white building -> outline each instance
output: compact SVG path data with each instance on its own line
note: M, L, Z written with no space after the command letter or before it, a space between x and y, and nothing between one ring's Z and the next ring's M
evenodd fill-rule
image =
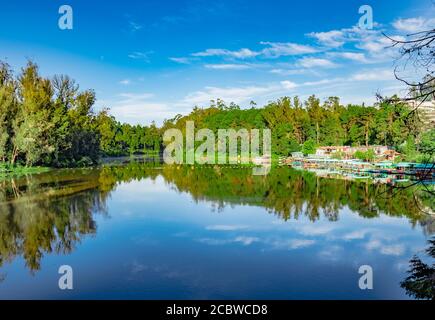
M409 103L412 108L417 108L417 110L422 120L425 124L431 124L435 127L435 100L422 102L417 101L413 100L415 101L410 101Z

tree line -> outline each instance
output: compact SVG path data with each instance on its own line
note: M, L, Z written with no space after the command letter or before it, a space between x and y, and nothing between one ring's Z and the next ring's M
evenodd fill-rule
M150 149L155 150L160 146L160 134L158 129L155 125L147 126L134 126L118 123L109 113L107 108L97 113L93 109L96 98L95 92L91 90L80 91L75 81L66 76L56 76L51 79L40 76L37 65L30 61L16 77L8 64L0 61L0 163L14 165L19 164L29 166L38 165L59 167L83 166L96 164L101 156L111 156L122 155Z
M235 128L257 129L270 128L272 133L272 151L275 155L287 156L292 152L301 151L307 154L314 152L318 145L368 145L379 144L393 146L409 160L417 160L425 151L434 149L435 130L425 130L417 113L411 111L407 104L396 99L390 99L372 106L358 105L342 105L338 97L330 97L323 101L313 95L303 102L297 97L283 97L260 108L252 101L249 108L244 109L233 103L227 104L221 100L211 101L209 106L203 107L196 106L189 115L179 115L165 121L160 128L153 123L149 126L133 125L118 122L106 108L96 113L93 109L96 99L94 90L80 91L76 82L67 76L56 76L51 79L42 77L35 63L30 62L15 76L8 64L0 61L0 163L12 165L66 167L95 165L101 157L126 155L140 153L159 153L164 146L162 138L165 129L176 128L185 131L185 121L194 121L196 128L208 128L217 133L218 129Z
M292 98L284 97L269 103L262 108L257 108L252 101L249 109L242 109L234 103L227 105L222 100L212 101L210 106L205 108L195 107L191 113L185 116L179 115L164 122L162 129L177 128L183 131L186 121L194 121L197 128L209 128L216 134L218 129L233 128L237 129L270 128L272 135L272 151L275 155L287 156L294 152L301 151L305 154L315 153L317 146L342 145L356 146L385 145L393 147L403 154L403 159L414 161L419 160L428 152L435 147L435 129L427 130L423 124L421 115L412 111L405 102L400 102L398 98L385 100L373 106L357 105L350 104L346 106L342 105L338 97L330 97L323 101L313 95L303 102L296 96Z

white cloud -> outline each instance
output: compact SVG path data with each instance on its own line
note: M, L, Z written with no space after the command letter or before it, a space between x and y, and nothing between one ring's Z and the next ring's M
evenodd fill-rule
M131 31L134 32L141 30L143 27L143 26L139 24L134 21L129 21L129 26Z
M357 42L366 41L373 36L379 34L379 31L375 29L370 30L363 29L356 25L349 28L344 28L337 30L332 30L324 32L312 32L307 34L307 35L316 39L320 43L328 47L335 48L339 47L349 42ZM378 26L378 24L374 22L374 27Z
M149 54L153 53L150 51L148 52L133 52L128 55L129 58L137 60L141 60L144 61L148 63L150 62L149 55Z
M122 93L118 95L122 98L123 98L122 102L127 103L139 102L145 99L148 99L153 97L154 95L151 93L143 93L139 94L133 93Z
M307 70L303 69L288 69L277 68L270 70L270 73L282 75L296 75L303 74L307 73Z
M394 80L394 75L392 70L388 69L372 69L374 70L370 70L357 73L351 76L350 80L361 81L383 81Z
M197 105L201 105L208 104L211 100L215 100L218 98L228 102L240 103L242 102L249 101L260 95L264 95L281 89L282 91L282 86L272 85L266 86L258 86L236 87L229 87L225 88L215 87L206 87L202 90L191 93L186 96L183 100L183 104L189 105L191 107Z
M305 68L311 68L315 67L324 68L332 68L337 66L336 64L331 61L327 59L321 58L305 57L303 58L298 60L298 65L299 65Z
M197 57L214 57L212 56L228 57L238 59L244 59L257 57L272 58L277 58L282 56L286 56L306 54L315 53L319 50L311 46L287 42L288 43L276 42L260 42L261 45L268 46L262 50L256 51L246 48L239 49L234 51L226 49L214 48L199 52L191 54L192 56Z
M280 82L283 88L289 90L296 88L298 85L296 83L286 80Z
M315 48L310 46L293 43L260 42L262 43L260 44L269 46L269 48L266 48L261 51L261 54L266 57L271 57L276 58L282 56L286 56L306 54L315 53L319 51Z
M369 62L368 61L364 54L364 53L346 52L336 52L338 53L334 53L333 55L344 58L350 60L365 63Z
M234 225L211 225L206 227L206 230L215 231L235 231L248 228L246 226Z
M132 124L150 124L153 120L158 123L162 123L164 119L172 118L176 114L187 110L178 110L166 103L151 101L153 94L147 93L143 93L139 94L135 93L121 93L114 99L106 104L110 106L110 113L120 121Z
M251 66L247 64L207 64L203 66L206 67L204 68L219 70L242 70L251 68L253 66Z
M308 81L301 84L304 86L316 86L328 84L335 83L344 80L341 78L334 78L332 79L324 79L316 81Z
M191 56L199 57L220 56L224 56L243 59L257 56L259 53L246 48L242 48L242 49L235 51L233 51L225 49L208 49L204 51L191 54L193 55Z
M378 38L374 38L368 41L364 41L359 44L358 47L367 51L371 53L377 53L386 49L392 45L392 41L385 37L380 37Z
M124 79L118 82L120 83L118 84L127 85L131 84L131 80L129 79Z
M170 60L177 63L182 64L189 64L193 61L192 60L191 58L183 57L170 57L169 60Z
M332 31L322 32L312 32L307 35L317 39L321 44L331 47L338 47L342 46L345 42L344 37L345 39L344 32L341 30L330 30Z
M395 29L399 31L410 33L415 33L421 31L425 31L433 29L435 26L435 19L428 19L421 17L416 17L412 18L404 19L400 18L394 21L392 24Z

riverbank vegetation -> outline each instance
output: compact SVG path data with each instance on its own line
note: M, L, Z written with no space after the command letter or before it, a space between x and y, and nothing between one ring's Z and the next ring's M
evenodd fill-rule
M252 106L248 109L242 109L237 105L233 104L227 105L222 100L212 101L210 106L205 108L196 107L190 114L185 116L179 115L165 122L162 129L177 128L184 132L186 121L194 121L197 128L209 128L216 133L219 128L251 128L270 128L272 133L272 151L275 155L288 156L292 152L301 151L305 154L315 153L317 146L342 145L356 146L385 145L393 147L402 154L401 160L416 161L421 161L427 153L435 148L435 130L426 129L419 114L411 110L408 105L396 99L389 100L397 102L382 102L374 106L356 105L342 105L338 97L330 97L323 102L313 95L303 102L297 97L292 98L284 97L268 104L262 108ZM363 158L370 158L371 154L358 155Z
M218 129L235 128L257 129L270 128L272 133L272 153L276 156L286 156L295 151L301 151L306 154L313 153L318 146L333 145L369 145L380 144L395 147L402 155L402 160L419 161L428 150L435 150L435 130L426 130L418 114L397 99L386 100L373 106L357 105L342 105L338 97L330 97L323 101L312 95L305 102L296 97L283 97L260 108L253 103L246 109L233 103L227 104L221 100L211 101L209 106L202 107L196 106L190 114L176 116L165 121L161 127L123 124L110 115L108 108L97 112L93 109L96 99L95 91L89 90L80 91L78 85L67 76L56 76L50 80L41 76L35 63L29 62L16 77L8 64L0 63L0 164L7 164L10 171L19 166L69 167L88 166L98 163L100 157L140 154L158 154L164 148L162 137L166 129L177 128L184 132L186 121L194 121L196 128L208 128L217 133Z
M80 91L78 86L73 80L66 76L56 76L52 79L45 78L39 75L37 64L29 62L16 77L6 63L0 63L0 163L5 171L19 171L21 166L76 167L96 164L101 156L122 155L137 152L141 146L143 150L149 147L153 150L158 149L159 140L158 129L154 126L132 126L128 124L121 124L108 114L108 110L104 109L96 113L93 109L96 99L95 92L91 90Z

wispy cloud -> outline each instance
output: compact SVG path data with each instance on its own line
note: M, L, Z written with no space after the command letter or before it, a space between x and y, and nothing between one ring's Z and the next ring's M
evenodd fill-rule
M364 53L356 52L335 52L337 53L332 53L331 56L340 57L349 60L364 63L368 63L369 61L366 57Z
M131 80L129 79L124 79L118 82L120 83L118 84L127 85L131 84Z
M182 64L190 64L192 62L192 58L184 57L170 57L169 60L170 60L177 63Z
M129 25L130 31L135 32L140 30L144 27L141 24L137 23L134 21L130 20L128 23Z
M428 19L421 17L412 17L414 18L401 19L403 18L396 19L392 24L395 29L399 31L409 33L413 33L421 31L432 30L435 26L435 18Z
M283 88L289 90L293 89L299 86L295 83L291 81L287 80L280 82Z
M132 59L139 60L149 63L150 61L149 55L153 53L152 51L144 52L137 52L137 51L129 54L128 57Z
M113 99L106 104L110 106L110 113L116 117L119 121L134 124L150 124L152 120L161 123L166 119L173 117L178 111L167 103L153 101L154 95L150 93L120 93Z
M240 243L246 246L251 245L252 243L260 241L260 239L256 237L243 236L239 236L231 239L226 239L206 238L202 238L197 240L200 242L209 245L225 245L235 243Z
M215 231L235 231L245 229L247 228L247 226L241 225L211 225L206 227L206 230Z
M260 44L267 47L260 50L254 50L247 48L243 48L238 50L218 49L207 49L203 51L191 54L192 56L197 57L210 57L214 56L227 57L238 59L245 59L257 57L268 58L278 58L282 56L289 56L306 54L315 53L319 51L319 50L311 46L294 43L286 42L260 42Z
M246 48L242 48L242 49L234 51L229 50L225 49L206 49L205 51L193 53L192 56L199 57L203 57L220 56L236 58L242 59L254 57L259 55L259 53Z
M314 38L320 43L329 47L338 47L342 46L345 42L345 32L342 30L330 30L332 31L322 32L312 32L307 35Z
M303 58L298 60L297 64L302 67L307 68L311 68L315 67L322 68L332 68L337 67L337 64L329 60L324 58L305 57Z
M283 88L281 86L273 85L268 85L264 86L257 86L235 87L206 87L202 90L193 92L189 94L184 98L183 103L191 106L208 104L211 100L215 100L218 98L228 102L240 103L251 100L256 97L276 91Z
M311 46L294 43L272 42L261 42L262 45L266 45L270 47L262 49L261 54L266 57L271 57L275 58L283 56L288 56L305 54L309 54L318 52L319 50Z
M364 41L374 36L379 34L379 30L375 28L379 25L376 23L374 23L374 29L370 30L362 29L357 26L353 26L349 28L342 28L342 29L308 33L307 36L314 38L321 44L327 47L335 48L340 47L346 43L350 42L354 43Z
M248 69L252 68L252 66L247 64L207 64L203 66L208 69L223 70L241 70Z
M307 70L303 69L287 69L279 68L275 68L270 70L270 73L286 76L289 75L297 75L306 74L307 72Z
M356 73L351 76L350 80L363 81L373 81L371 80L381 81L394 80L394 75L392 70L388 69L371 69L373 70L369 70Z

